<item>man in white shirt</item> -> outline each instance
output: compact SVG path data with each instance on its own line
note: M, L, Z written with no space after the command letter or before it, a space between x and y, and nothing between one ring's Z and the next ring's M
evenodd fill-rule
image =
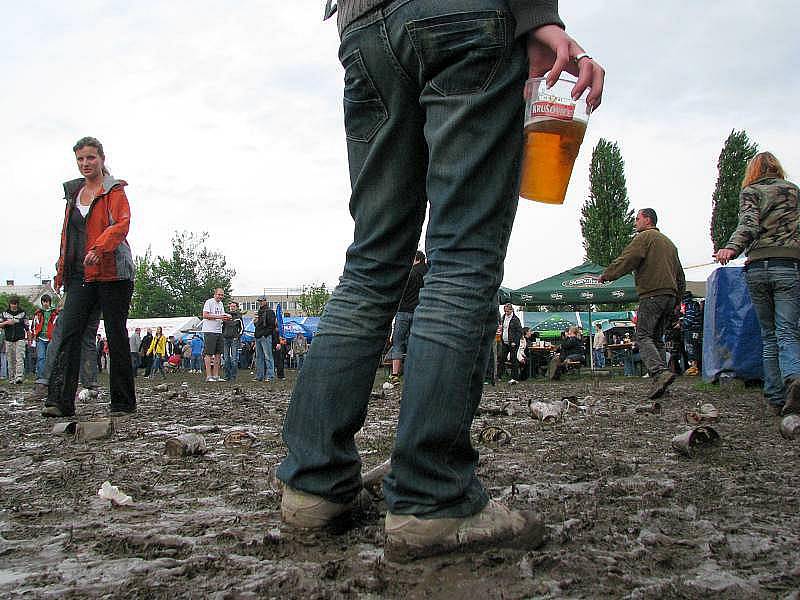
M221 381L220 372L221 356L223 352L222 322L231 318L229 314L225 312L223 303L224 291L221 287L214 291L214 296L206 301L203 308L202 330L204 338L204 355L207 378L207 382Z

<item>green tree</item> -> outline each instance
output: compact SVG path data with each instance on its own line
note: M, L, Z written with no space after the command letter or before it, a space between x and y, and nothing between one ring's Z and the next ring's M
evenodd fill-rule
M597 264L606 266L619 255L632 238L634 229L634 218L627 194L624 164L617 144L601 138L594 148L590 165L590 193L582 209L581 226L586 259Z
M172 253L170 257L153 257L150 247L143 256L135 257L136 277L130 313L132 317L161 317L199 315L204 302L211 296L215 288L223 288L226 297L230 296L231 282L236 270L228 267L223 254L206 248L207 232L198 234L176 231L172 238Z
M321 316L325 305L330 297L330 292L326 289L326 285L324 283L320 284L312 284L307 286L303 286L302 292L297 301L300 307L307 316Z
M25 296L19 296L19 308L24 310L29 321L32 320L34 314L37 309ZM0 293L0 311L5 311L9 305L8 301L11 294Z
M725 245L738 224L738 216L739 194L747 163L759 151L756 143L750 141L748 135L744 130L740 131L732 130L724 144L718 160L718 176L715 189L712 198L712 215L710 231L714 252Z

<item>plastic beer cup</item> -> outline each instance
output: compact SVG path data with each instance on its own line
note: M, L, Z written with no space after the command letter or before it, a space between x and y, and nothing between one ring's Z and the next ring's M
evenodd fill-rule
M552 204L563 204L573 167L584 136L589 117L584 97L574 101L570 96L576 80L563 74L553 87L548 89L545 78L541 77L528 79L525 88L525 114L524 129L525 139L520 189L520 195L527 199Z

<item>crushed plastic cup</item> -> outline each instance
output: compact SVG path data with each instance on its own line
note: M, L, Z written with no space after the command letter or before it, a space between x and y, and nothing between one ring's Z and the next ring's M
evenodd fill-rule
M111 485L109 481L105 481L101 486L97 493L99 497L111 501L113 504L123 506L132 504L132 498L124 493L116 486Z

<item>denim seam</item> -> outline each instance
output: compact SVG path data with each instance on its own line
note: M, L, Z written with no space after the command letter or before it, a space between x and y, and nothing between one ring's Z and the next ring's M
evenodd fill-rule
M469 422L474 415L474 411L470 411L469 405L465 404L462 413L458 431L455 438L448 446L447 451L448 461L444 463L459 482L461 487L464 488L468 482L463 481L459 474L453 469L449 463L449 459L452 450L461 434L465 431L465 424ZM476 370L477 360L480 355L480 344L474 351L471 363L471 367L467 372L466 390L470 388L470 382L475 374ZM481 327L477 338L482 340L486 330L485 322ZM469 398L467 394L467 400L469 403ZM469 430L467 434L469 437Z
M357 142L369 142L389 119L389 115L387 107L365 65L359 48L342 58L343 67L352 56L356 58L347 64L352 65L357 65L361 72L361 74L368 83L372 91L375 95L375 99L365 100L356 100L348 99L343 93L343 101L359 106L363 106L375 102L379 105L382 112L382 116L370 130L363 136L356 136L346 131L346 138ZM345 66L346 73L348 66Z
M398 59L393 49L389 40L385 22L381 23L380 36L382 39L389 62L396 73L410 84L414 85L415 82L411 75L407 73Z

